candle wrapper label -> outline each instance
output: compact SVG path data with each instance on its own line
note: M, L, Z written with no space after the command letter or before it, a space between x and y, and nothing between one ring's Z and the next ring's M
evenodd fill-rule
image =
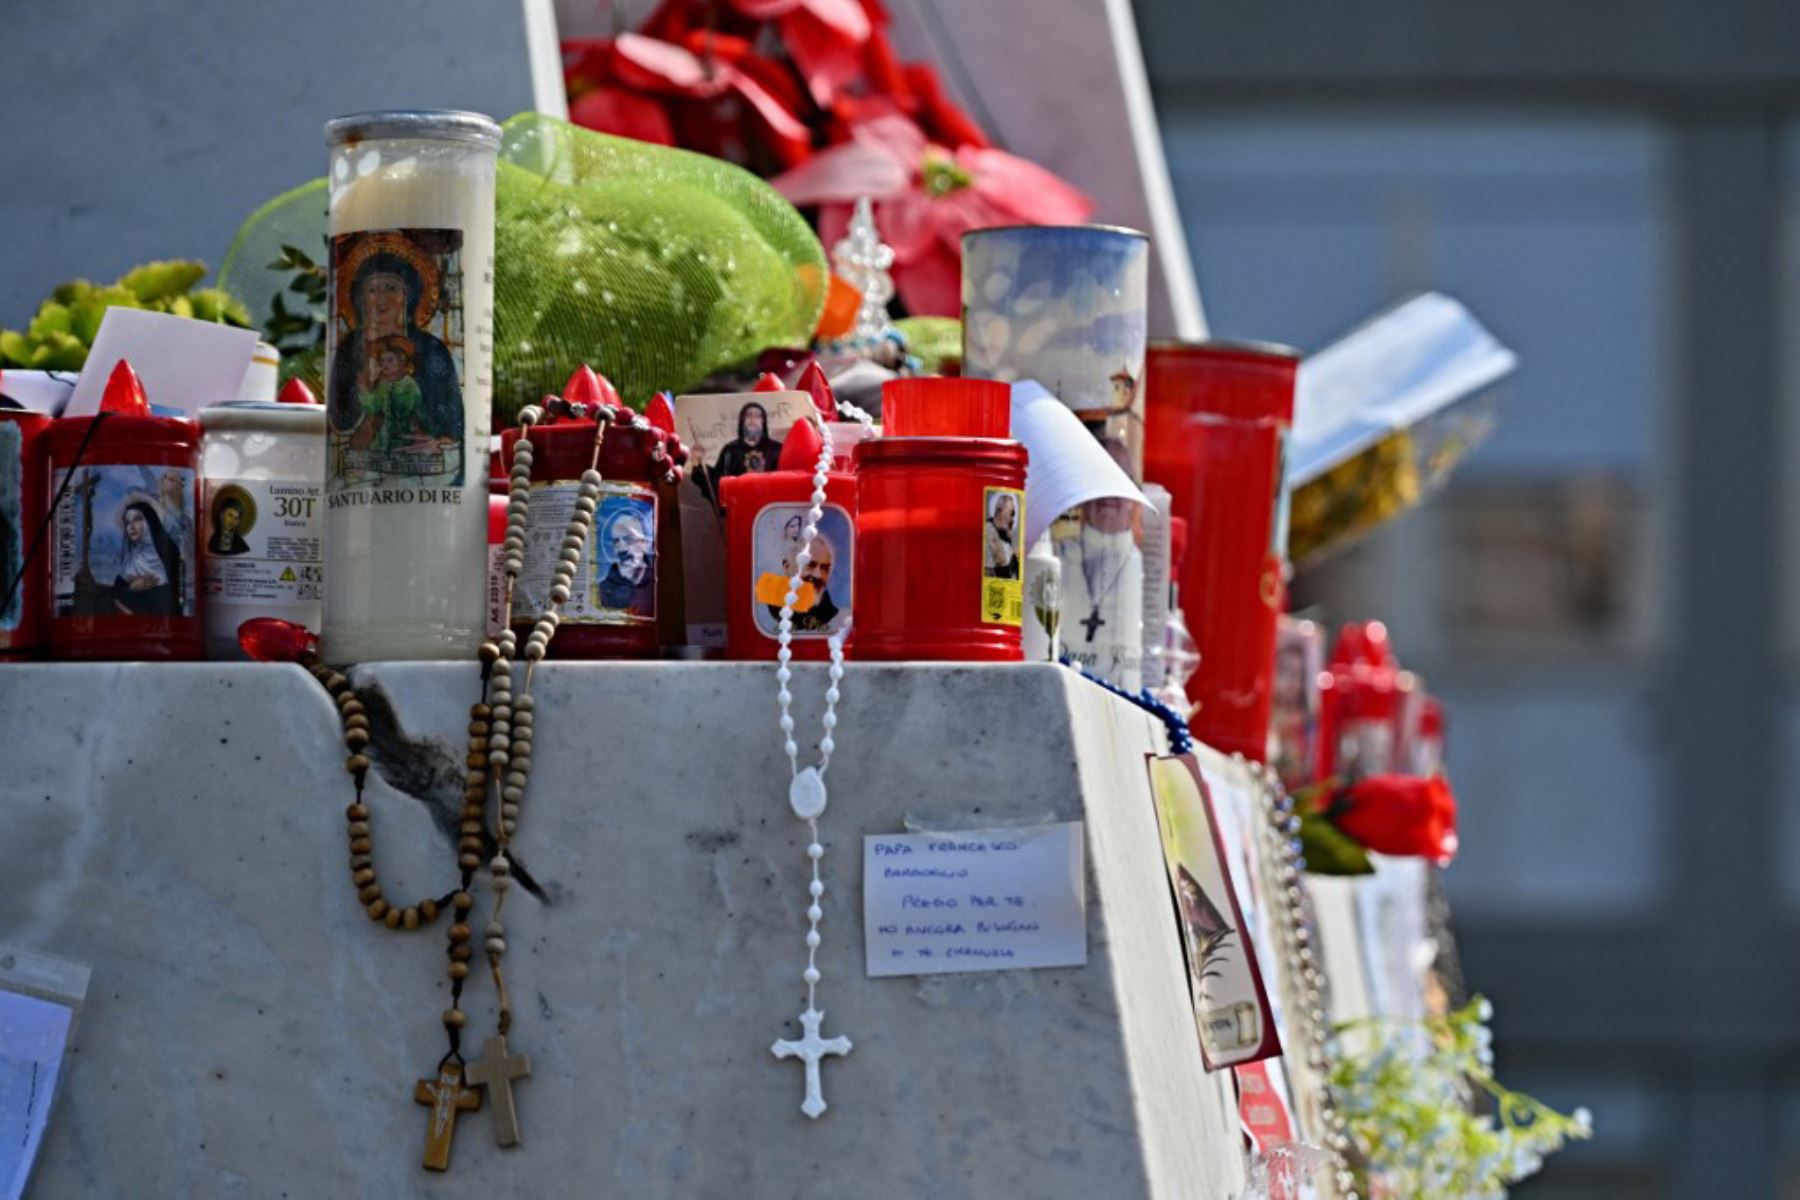
M824 505L816 534L807 548L811 558L800 572L801 582L793 608L793 635L797 638L826 638L848 625L852 607L854 572L854 531L851 516L841 505ZM753 564L750 602L757 630L773 640L778 636L779 617L802 543L809 504L775 503L764 506L757 514L753 528Z
M209 479L204 482L205 552L203 583L208 627L233 638L238 625L252 617L271 616L315 627L322 590L323 505L320 485L306 481Z
M1024 492L1019 489L988 487L983 492L984 516L981 603L981 623L1021 626L1024 618L1024 555L1019 544L1023 536Z
M1062 611L1061 645L1068 658L1116 685L1134 692L1142 686L1142 614L1144 579L1143 557L1132 529L1129 501L1103 500L1089 503L1053 524L1052 541L1062 565L1061 580Z
M195 523L192 508L195 472L185 468L131 465L103 465L78 468L56 513L52 538L52 608L56 617L119 615L190 617L195 613ZM54 496L71 472L55 471L50 487Z
M574 578L584 583L561 609L564 624L654 625L656 616L657 528L657 499L653 489L637 483L608 481L602 484L591 537L583 547ZM533 484L524 570L516 586L513 612L516 621L547 608L551 582L580 488L578 481L558 481Z
M334 288L329 336L327 481L333 504L458 502L466 474L464 385L463 230L415 228L359 231L334 235L331 246Z
M503 546L493 542L487 548L487 572L486 576L487 604L486 633L490 637L497 636L504 627L504 597L505 583Z
M24 527L23 503L24 489L23 432L18 424L0 421L0 632L15 632L23 621L25 585L14 586L15 580L22 570L28 534Z

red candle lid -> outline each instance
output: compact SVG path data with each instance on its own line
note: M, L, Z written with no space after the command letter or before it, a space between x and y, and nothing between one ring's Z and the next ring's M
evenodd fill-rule
M125 359L121 359L116 364L105 386L98 411L125 416L140 416L147 417L153 415L140 377Z
M825 420L837 421L839 417L834 394L823 370L815 358L807 366L801 376L799 383L800 390L808 392L815 407Z
M823 439L813 422L809 420L800 420L795 423L783 443L776 470L784 472L797 471L809 474L816 472L824 447Z
M672 399L667 392L658 392L647 405L644 414L653 427L667 433L672 433L676 431L675 417Z
M283 386L277 398L277 403L294 404L317 405L319 402L312 391L302 379L294 376Z
M1010 437L1011 385L1001 381L955 377L919 377L889 380L882 387L884 433L898 438L911 436L1003 438Z
M906 464L967 466L1025 470L1028 460L1027 450L1023 443L1006 439L958 437L881 437L857 444L853 456L858 471L876 465L887 466Z
M780 392L788 390L782 380L772 372L764 372L755 382L751 390L758 393Z

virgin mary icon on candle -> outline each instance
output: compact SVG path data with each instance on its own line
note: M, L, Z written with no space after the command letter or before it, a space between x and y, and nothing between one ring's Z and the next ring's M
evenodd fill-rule
M464 407L460 380L463 336L460 284L461 230L410 230L355 231L333 238L334 311L328 389L331 485L338 488L403 483L458 487L464 483Z

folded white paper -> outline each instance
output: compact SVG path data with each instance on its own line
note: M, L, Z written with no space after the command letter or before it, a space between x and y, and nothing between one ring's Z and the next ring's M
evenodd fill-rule
M108 308L64 416L96 414L110 375L121 358L128 361L141 378L150 404L192 415L204 407L235 400L239 394L259 340L256 331L132 308Z
M1013 437L1026 445L1029 455L1026 507L1026 533L1022 545L1030 546L1063 512L1094 499L1123 498L1149 507L1141 491L1068 407L1034 380L1016 382L1012 388L1011 420Z

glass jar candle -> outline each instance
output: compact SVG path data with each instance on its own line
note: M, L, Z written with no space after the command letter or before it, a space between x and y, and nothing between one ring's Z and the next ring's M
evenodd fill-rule
M1144 423L1143 375L1147 340L1149 242L1143 232L1119 227L1030 225L976 229L963 234L962 302L964 326L963 376L1008 381L1035 379L1070 408L1104 441L1117 446L1133 481L1142 480Z
M28 563L27 559L42 529L48 495L43 437L53 421L49 416L29 410L0 409L0 657L32 653L43 641L47 590L46 577L49 546L40 544Z
M657 618L660 496L651 479L654 430L621 422L607 426L596 467L604 477L592 526L575 573L576 587L560 609L561 621L547 653L551 658L578 659L653 658L659 651ZM522 644L549 602L549 591L565 533L576 506L582 474L593 464L597 424L593 420L548 415L531 429L531 493L523 573L515 586L511 623ZM509 473L521 431L515 428L502 432L502 457Z
M238 640L238 627L249 618L273 617L319 631L323 585L325 409L314 402L239 402L202 408L202 495L200 540L207 654L213 660L247 660Z
M116 368L97 415L57 419L45 434L50 496L63 492L54 512L48 541L50 602L46 641L51 658L106 660L194 660L203 657L204 645L196 569L200 430L195 421L152 415L135 375L123 361Z
M858 660L1022 660L1023 579L1027 548L1022 545L1027 451L1021 443L1003 439L936 437L885 437L860 444L856 449L858 609L849 652Z
M474 655L484 633L491 369L495 170L501 130L490 118L469 112L399 111L344 116L326 124L330 169L327 362L326 577L321 653L328 661L465 658Z
M791 650L796 660L824 661L829 657L827 640L849 624L860 584L856 530L858 515L856 476L836 469L826 473L824 502L815 535L808 541L803 536L824 441L811 420L800 420L788 433L775 471L740 475L721 481L720 492L726 519L727 555L726 572L728 653L730 658L771 660L777 657L779 618L801 549L809 551L793 606Z
M1292 418L1297 353L1281 346L1216 343L1154 343L1149 351L1146 476L1171 492L1173 513L1188 520L1188 540L1180 584L1187 625L1201 657L1187 685L1188 698L1198 706L1190 725L1196 737L1220 750L1260 762L1266 759L1273 679L1277 618L1284 607L1287 533L1285 471L1286 446Z

